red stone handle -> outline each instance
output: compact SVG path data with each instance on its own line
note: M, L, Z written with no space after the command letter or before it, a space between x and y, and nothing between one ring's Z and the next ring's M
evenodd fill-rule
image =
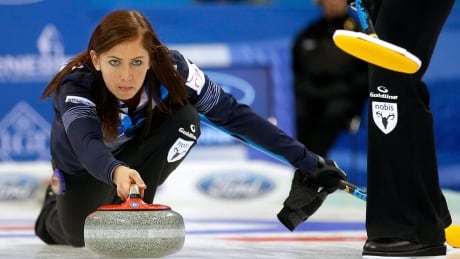
M138 211L147 210L154 210L158 211L171 210L170 206L159 204L151 204L145 203L140 197L139 187L135 184L130 185L130 193L128 199L124 203L120 204L113 204L100 206L98 209L100 211L114 211L121 210L125 211L128 210L132 211L134 210Z

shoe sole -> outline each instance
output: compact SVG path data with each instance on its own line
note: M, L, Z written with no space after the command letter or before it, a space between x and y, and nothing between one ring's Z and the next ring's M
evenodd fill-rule
M386 258L390 257L393 259L400 258L409 259L407 258L414 259L418 258L423 259L431 259L446 258L446 246L435 246L433 247L426 247L422 249L412 251L408 251L404 252L403 251L393 252L371 251L363 251L363 258Z

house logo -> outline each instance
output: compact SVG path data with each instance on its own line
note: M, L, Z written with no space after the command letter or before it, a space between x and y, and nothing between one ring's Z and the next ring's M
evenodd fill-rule
M0 57L0 82L48 82L71 57L64 54L64 44L60 33L56 27L52 24L45 25L36 42L38 54L30 54L14 55L8 54Z
M44 160L50 160L49 143L51 126L46 120L27 103L23 101L20 101L10 110L0 122L0 161L21 161Z

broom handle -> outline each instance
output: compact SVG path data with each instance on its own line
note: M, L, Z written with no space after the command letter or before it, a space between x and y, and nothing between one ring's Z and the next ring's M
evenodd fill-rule
M373 23L370 17L367 7L367 0L354 0L356 1L350 3L351 8L355 10L357 13L359 21L363 31L367 34L373 37L377 37L377 35L374 28Z
M226 129L215 124L208 119L202 114L199 114L201 121L207 125L231 136L243 143L276 159L289 165L291 164L283 157L279 155L273 153L267 150L253 142ZM366 192L358 187L346 181L342 180L339 185L339 189L340 189L354 196L355 197L365 201L367 200L367 196Z

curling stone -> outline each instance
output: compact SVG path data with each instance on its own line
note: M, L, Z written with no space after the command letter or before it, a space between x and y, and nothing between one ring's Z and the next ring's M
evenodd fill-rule
M132 185L130 189L130 194L127 200L123 203L119 205L105 205L101 206L94 212L87 216L84 226L84 236L85 246L93 252L102 257L121 258L154 258L163 257L177 252L183 248L185 237L185 228L183 219L181 215L173 210L168 206L160 204L149 204L141 201L139 189L137 185Z

